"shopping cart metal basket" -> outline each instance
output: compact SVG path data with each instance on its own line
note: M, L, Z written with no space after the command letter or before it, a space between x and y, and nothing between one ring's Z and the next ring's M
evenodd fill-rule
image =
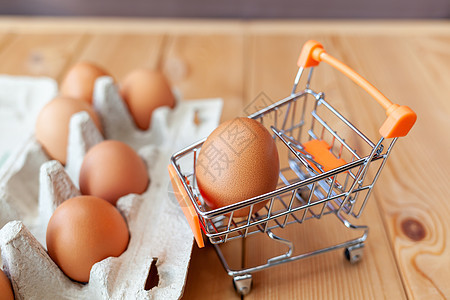
M271 267L337 249L345 249L346 256L353 264L361 259L363 247L368 234L368 226L356 225L350 222L360 217L363 212L372 190L398 138L407 135L416 120L416 114L408 107L394 104L372 85L349 67L327 53L321 44L315 41L307 41L303 47L298 62L299 67L291 94L287 97L252 114L247 117L260 121L273 134L273 138L279 147L280 158L288 162L280 168L278 187L273 191L228 206L215 209L209 209L203 200L196 183L196 161L205 139L198 142L172 155L169 171L174 192L192 229L196 241L199 247L204 247L204 238L214 245L221 261L228 274L233 277L233 282L238 293L244 295L250 292L252 281L252 273ZM318 66L320 62L324 62L337 69L352 80L372 96L386 110L387 118L379 130L380 138L375 142L370 139L326 101L324 93L316 91L311 87L311 80L314 68ZM294 242L274 234L274 230L297 224L301 224L311 219L320 219L333 214L347 229L361 232L356 238L339 242L327 247L294 255ZM245 238L254 234L265 234L271 239L287 246L289 251L281 255L269 258L261 264L249 268L231 269L228 264L219 246L232 240ZM233 213L246 207L250 210L246 217L234 218ZM265 208L253 213L254 205L266 201ZM304 82L304 87L299 90L300 82Z

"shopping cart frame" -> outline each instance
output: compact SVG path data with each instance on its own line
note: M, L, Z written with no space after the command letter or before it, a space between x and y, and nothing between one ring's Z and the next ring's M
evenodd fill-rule
M353 264L361 259L365 240L368 235L368 226L353 224L348 218L360 218L374 186L398 138L407 134L415 122L417 115L408 107L394 104L363 78L347 66L325 52L321 44L309 40L302 49L298 63L299 67L291 95L247 117L260 121L263 125L268 118L274 140L287 148L289 167L280 170L280 184L274 191L261 195L221 208L209 209L204 202L196 184L196 165L198 154L206 138L172 155L169 171L175 194L192 229L199 248L204 246L203 235L214 246L224 268L231 277L238 293L244 295L250 292L252 281L252 273L271 267L338 249L345 249L346 258ZM315 91L310 87L313 70L322 60L336 68L363 88L385 108L388 116L380 131L381 136L377 142L373 142L325 100L324 93ZM346 228L360 232L358 237L315 250L295 255L293 242L274 234L273 229L282 229L291 224L300 224L310 219L320 219L327 215L335 215ZM231 240L244 238L257 233L266 234L270 239L289 247L285 253L268 259L263 263L249 268L231 269L219 246ZM361 155L318 113L325 110L370 150L365 155ZM318 157L305 150L309 141L323 141L325 146L334 155L328 160L319 161ZM313 102L310 117L312 121L310 128L306 127L306 112L307 102ZM298 86L304 72L308 67L309 71L304 89L297 93ZM233 218L234 212L247 207L250 209L246 218ZM261 211L253 212L254 206L265 201L266 205ZM374 172L368 179L369 167L376 165ZM288 172L297 175L293 181L286 176ZM344 153L352 159L346 161L341 160ZM301 116L297 123L295 115L298 110ZM333 168L326 167L330 160L334 163ZM390 140L389 145L384 147L383 142ZM324 141L327 135L329 142Z

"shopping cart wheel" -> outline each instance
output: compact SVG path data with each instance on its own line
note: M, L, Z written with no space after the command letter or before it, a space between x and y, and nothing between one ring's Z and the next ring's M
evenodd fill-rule
M355 245L346 248L344 253L346 258L349 262L353 264L358 262L362 259L363 255L363 251L364 245L363 243Z
M237 293L241 295L246 295L250 293L253 283L251 274L245 274L247 275L237 276L233 277L233 285Z

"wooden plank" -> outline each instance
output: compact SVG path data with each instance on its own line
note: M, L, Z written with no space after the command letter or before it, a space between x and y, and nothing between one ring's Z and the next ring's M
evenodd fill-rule
M233 290L232 277L230 277L222 266L218 256L212 245L207 244L205 248L200 249L194 245L188 272L184 293L182 299L201 299L207 297L215 299L238 299L242 298ZM225 256L229 265L233 269L239 269L241 266L242 241L239 240L221 245L221 250Z
M168 76L175 87L179 89L184 99L197 99L219 97L224 99L224 105L222 119L229 119L234 117L242 111L243 77L243 37L239 34L234 35L222 34L213 35L204 34L200 35L169 35L162 61L162 68ZM183 299L198 299L214 295L214 299L231 299L238 298L231 283L231 278L224 270L212 246L202 249L197 249L195 244L190 265ZM239 240L237 243L227 243L223 249L224 253L229 259L230 267L237 268L241 266L241 244Z
M0 55L0 73L15 75L46 76L58 79L67 62L79 49L82 44L83 34L32 34L24 33L22 34L14 34L6 46L2 48Z
M243 35L238 32L232 35L226 34L178 35L170 36L167 43L167 51L164 57L163 69L170 79L173 84L179 89L182 94L184 99L219 98L223 98L224 102L222 121L243 114L243 105L242 101L244 77L243 78L244 62L243 50L244 40Z
M7 47L10 41L14 38L12 34L10 32L6 31L0 31L0 51L1 51L6 47Z
M450 57L447 50L450 45L450 35L424 36L400 39L381 38L376 41L367 38L347 40L351 45L366 54L366 59L360 62L362 68L372 76L378 85L386 87L386 92L399 102L410 106L418 113L418 122L407 137L399 140L386 169L379 182L383 188L375 191L397 260L407 294L411 298L445 299L450 295L450 287L448 283L450 276L450 223L447 217L450 213L448 184L450 160L448 153L450 146L448 135L450 125L448 117L450 113L450 104L446 96L450 91L450 87L446 80L450 74Z
M0 72L18 75L50 76L58 79L70 63L79 59L97 59L122 77L128 66L140 64L140 59L150 66L159 60L175 86L181 90L186 98L221 97L225 99L224 120L244 113L262 91L273 101L289 93L296 70L295 64L300 47L307 38L322 40L330 53L342 59L376 85L390 98L400 103L409 105L419 113L418 123L408 137L399 141L376 187L362 218L357 223L370 225L371 230L363 261L355 266L346 265L340 252L334 252L255 274L255 286L249 297L358 298L402 298L406 294L410 298L446 298L450 293L448 286L449 244L448 197L449 159L447 155L450 103L445 96L449 93L450 61L447 50L449 46L449 21L425 22L364 22L346 21L258 22L143 20L54 19L0 18L0 26L4 39L0 39ZM367 99L365 93L337 73L327 68L313 76L315 81L323 82L330 99L350 98L350 102L331 102L369 135L375 136L384 116L379 107ZM185 299L218 294L224 298L237 297L213 249L194 250L185 293ZM335 221L330 215L330 220L306 223L286 232L298 234L295 240L318 247L340 233L342 225L330 226ZM259 247L252 258L249 252L246 261L248 265L264 255L274 255L279 248L274 246ZM125 62L115 61L112 49L121 49L119 53L132 53L134 44L142 55L126 57ZM171 34L166 43L165 57L156 58L150 47L164 43L163 34ZM248 46L252 48L244 53L243 49ZM101 49L107 43L109 49Z
M147 34L151 33L192 34L227 34L241 30L243 22L238 20L218 20L174 19L159 19L137 18L106 18L88 17L84 18L78 17L72 18L50 17L37 17L33 18L25 17L10 17L2 16L0 19L0 30L13 30L18 33L92 33L90 34L111 33L117 34L126 33L143 33Z
M286 299L300 298L339 299L351 299L384 298L401 299L405 297L402 283L385 229L376 202L373 196L367 206L362 217L354 223L369 225L371 229L363 260L355 266L351 266L344 260L342 251L334 251L301 261L281 265L271 269L254 274L254 289L246 299L269 299L273 298ZM296 35L256 35L252 38L249 57L252 67L247 79L249 93L245 99L250 102L254 95L264 90L274 100L289 95L297 68L296 63L301 46L307 39L311 38L311 34L298 34ZM356 237L338 221L336 217L331 215L319 220L312 220L300 225L294 224L278 231L280 236L293 240L298 254L332 245ZM319 91L324 91L333 106L350 119L359 114L371 114L365 105L359 105L361 94L352 91L357 88L345 78L330 68L324 67L315 71L312 87ZM284 253L286 247L271 241L266 237L261 235L247 240L246 266L253 266L262 263L268 258ZM320 40L329 52L344 60L349 56L354 54L344 52L335 46L346 40L341 36L323 34L315 34L314 38ZM357 124L364 123L359 117ZM347 93L352 93L352 97L348 97ZM365 126L371 128L370 123Z
M406 299L398 272L384 230L383 225L379 218L376 202L372 201L367 204L365 215L355 224L370 226L370 234L364 250L364 256L360 262L354 265L350 264L344 257L342 249L322 254L306 259L292 262L259 272L253 274L254 281L253 290L245 299L378 299L382 298L393 299ZM275 231L279 236L292 240L296 246L295 254L305 253L326 247L358 237L355 232L351 232L341 224L333 214L318 220L311 220L301 224L292 224L282 230ZM262 263L268 258L283 254L288 248L272 241L266 236L250 237L247 243L247 254L246 259L247 267Z
M90 35L84 48L77 55L72 62L85 60L94 62L100 65L119 81L129 72L136 68L144 67L153 68L157 68L160 57L164 38L162 34L117 34L111 33L109 34L96 34Z

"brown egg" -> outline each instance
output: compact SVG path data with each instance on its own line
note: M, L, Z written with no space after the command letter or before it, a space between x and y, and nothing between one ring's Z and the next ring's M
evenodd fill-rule
M126 76L120 86L120 92L136 124L139 129L146 130L149 128L152 114L155 109L162 106L167 106L171 108L175 108L175 98L172 93L171 88L165 76L159 72L146 69L137 69Z
M57 207L48 224L46 238L48 253L52 259L68 277L76 281L85 282L89 281L90 271L94 264L110 256L115 257L119 256L126 250L129 239L129 234L126 222L117 209L107 201L93 196L79 196L67 200Z
M10 281L4 272L0 269L0 299L3 300L14 300L14 296L12 288Z
M60 92L61 96L69 97L76 99L80 99L92 104L92 100L95 82L98 77L105 76L110 76L109 73L97 65L93 63L89 62L79 62L71 67L67 73L62 81L60 88Z
M79 181L80 190L82 194L96 196L106 200L115 205L118 199L123 196L132 193L141 194L146 190L149 183L149 178L146 166L144 162L138 154L129 146L123 142L112 140L108 140L100 143L91 148L86 154L81 167Z
M46 152L51 158L59 161L63 164L66 164L69 129L70 120L73 114L83 111L87 112L101 133L102 131L100 120L93 108L87 102L61 97L57 97L46 104L40 112L37 119L35 130L35 134L37 139L41 144Z
M278 152L275 143L267 129L257 121L247 118L236 118L220 124L208 137L201 149L196 164L196 178L200 192L208 206L214 209L229 205L272 191L276 188L279 174L279 165ZM250 208L243 208L234 213L235 218L248 215ZM265 205L264 201L255 205L252 212L255 213Z

